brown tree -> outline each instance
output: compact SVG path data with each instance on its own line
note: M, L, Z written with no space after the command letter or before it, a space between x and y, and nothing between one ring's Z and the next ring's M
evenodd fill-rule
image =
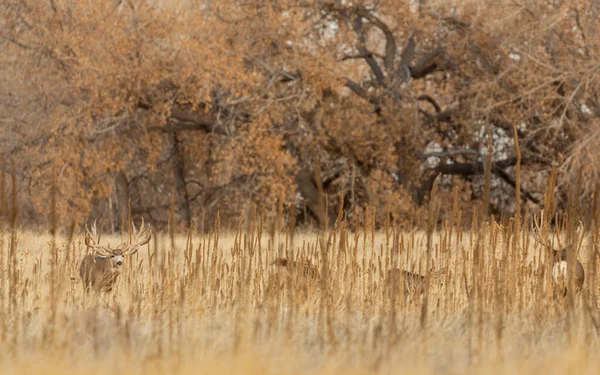
M454 7L442 1L398 2L291 1L271 5L260 1L156 4L144 1L80 1L46 2L3 0L0 28L0 95L5 155L15 161L24 193L20 201L34 219L47 217L52 171L56 171L61 215L87 215L123 218L126 199L131 201L131 210L160 225L166 223L173 194L178 221L183 225L195 218L237 220L242 211L254 207L274 216L278 205L297 205L298 222L334 223L341 195L349 219L368 205L376 209L379 224L391 217L399 223L409 220L411 211L425 202L434 177L443 173L440 194L452 195L452 187L459 189L463 209L482 196L487 141L494 145L491 205L494 213L515 211L513 126L517 126L522 152L522 199L539 205L550 168L564 157L559 183L559 202L585 165L582 199L591 198L600 177L598 145L600 131L596 60L598 1L554 5L499 1L468 1Z

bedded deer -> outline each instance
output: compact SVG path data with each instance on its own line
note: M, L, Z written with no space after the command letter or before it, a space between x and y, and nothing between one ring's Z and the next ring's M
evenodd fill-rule
M146 226L145 228L143 219L140 227L138 231L133 224L133 241L131 244L123 243L115 248L108 246L99 245L100 236L96 232L96 221L93 225L90 232L86 224L85 244L88 248L92 249L92 253L85 256L80 265L80 275L86 292L92 289L97 292L103 291L110 292L121 271L125 257L133 255L138 251L140 247L148 243L151 238L151 231Z
M426 276L404 270L397 268L387 270L386 283L391 288L395 286L397 291L400 291L400 285L403 280L403 291L405 298L407 298L412 295L425 293L425 280ZM442 276L445 269L443 268L437 271L432 270L430 276L431 278L430 285L438 284L443 285L443 280Z
M271 264L276 267L280 267L295 271L301 269L303 276L308 277L312 279L319 279L319 268L308 261L301 262L299 261L288 260L287 258L276 258Z
M568 262L567 260L568 252L573 252L573 257L575 257L575 251L573 244L569 244L560 250L552 248L552 257L553 261L552 272L552 277L555 287L559 290L564 286L564 297L567 293L568 269ZM573 283L575 292L580 292L583 288L585 277L584 267L578 259L574 258L574 266ZM551 247L543 243L540 239L538 233L540 231L540 227L538 223L534 222L536 228L532 232L533 238L544 247L549 248Z

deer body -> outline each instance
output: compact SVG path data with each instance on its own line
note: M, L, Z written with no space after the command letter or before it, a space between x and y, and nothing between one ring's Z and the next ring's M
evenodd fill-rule
M316 280L319 276L319 272L318 268L311 263L307 261L302 263L298 261L289 260L286 258L276 258L272 263L273 266L286 268L292 270L297 270L302 272L302 275Z
M425 289L425 280L426 276L396 268L393 268L387 271L386 283L392 287L399 287L402 280L403 280L402 290L405 296L405 298L411 295L424 293ZM439 280L439 276L443 273L444 269L431 272L431 280Z
M401 280L403 280L403 291L404 295L408 295L413 294L417 291L420 294L424 292L425 284L425 276L396 268L395 268L388 270L386 281L388 285L400 286Z
M96 224L94 223L91 233L86 226L86 233L85 244L94 251L85 256L80 265L80 275L86 292L92 289L97 292L110 292L112 288L121 272L122 267L125 257L135 254L141 246L146 244L150 241L151 233L144 225L143 219L139 232L133 227L134 239L131 244L122 243L118 247L114 248L99 245L100 236L96 235Z
M107 291L111 291L114 284L121 271L123 256L104 256L89 254L88 253L81 263L80 268L80 276L84 284L87 289L91 288L96 291L104 290Z
M560 251L553 249L553 257L554 261L552 269L552 277L554 282L557 287L564 287L565 296L567 292L568 272L567 251L568 247ZM585 278L584 269L582 263L577 259L575 259L575 267L573 277L573 284L576 291L582 291Z
M573 252L574 269L573 271L573 283L575 292L580 292L583 288L585 278L585 274L583 265L576 257L575 249L572 242L560 250L554 249L542 241L539 236L541 232L541 227L537 220L534 220L534 226L535 228L532 233L534 240L546 248L551 249L553 261L552 268L552 277L555 289L555 293L563 288L565 297L567 293L568 281L568 260L567 262L568 251Z

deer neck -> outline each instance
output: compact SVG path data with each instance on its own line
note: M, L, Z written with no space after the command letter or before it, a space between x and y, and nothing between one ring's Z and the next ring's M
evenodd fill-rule
M556 262L567 261L567 251L566 249L560 250L553 249L553 253L554 261Z
M114 267L111 261L110 256L105 256L95 255L94 258L95 263L99 264L104 270L104 273L108 273L116 276L120 274L121 272L121 268L119 267Z

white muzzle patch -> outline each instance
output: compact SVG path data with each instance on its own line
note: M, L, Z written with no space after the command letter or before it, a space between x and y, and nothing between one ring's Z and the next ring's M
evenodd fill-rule
M123 262L123 256L121 255L115 255L111 257L111 261L112 261L114 267L119 268L122 266Z

